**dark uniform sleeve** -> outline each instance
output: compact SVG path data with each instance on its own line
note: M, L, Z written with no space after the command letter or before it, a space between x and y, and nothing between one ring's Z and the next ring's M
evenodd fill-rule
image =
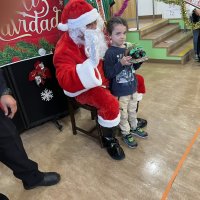
M2 96L2 95L7 88L8 88L5 80L4 77L2 69L0 69L0 96Z

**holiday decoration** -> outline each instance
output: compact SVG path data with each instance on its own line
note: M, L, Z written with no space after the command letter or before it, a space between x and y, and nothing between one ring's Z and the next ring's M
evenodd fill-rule
M12 58L12 62L16 62L20 61L20 58L16 56Z
M47 78L51 78L51 74L48 68L44 66L44 64L42 62L38 61L34 64L35 69L29 73L29 81L31 81L35 80L35 81L38 86L43 85L44 85Z
M52 90L50 90L46 88L41 92L41 97L43 101L48 101L52 100L53 96L53 94Z
M42 56L46 55L46 50L42 48L41 47L38 51L38 54Z
M128 5L128 1L130 0L124 0L124 1L121 7L118 12L114 13L114 16L121 16L124 12Z
M19 10L16 11L15 19L10 19L9 23L2 26L0 30L0 66L8 64L12 62L20 61L34 57L43 56L51 52L60 37L60 33L57 28L58 23L60 19L60 15L63 8L64 4L63 0L56 1L48 0L30 0L26 1L23 1L22 5Z
M193 23L188 17L187 11L186 8L186 2L185 1L181 1L181 7L182 17L186 26L192 29L199 29L200 27L200 21L198 22Z
M200 22L196 22L196 23L191 22L191 21L188 16L186 8L186 4L189 3L191 5L195 5L193 6L199 7L200 3L200 1L196 0L198 1L188 0L156 0L167 4L173 4L180 5L182 16L184 22L187 27L193 29L199 29L200 27Z
M180 3L184 0L156 0L167 4L173 4L180 5Z
M52 53L52 49L54 48L54 45L49 43L49 42L42 38L42 39L39 40L38 45L33 44L28 42L21 41L17 43L16 44L14 47L10 46L4 46L6 47L2 50L4 51L0 51L0 66L13 62L15 62L33 57L39 56L43 56L47 54L48 53Z

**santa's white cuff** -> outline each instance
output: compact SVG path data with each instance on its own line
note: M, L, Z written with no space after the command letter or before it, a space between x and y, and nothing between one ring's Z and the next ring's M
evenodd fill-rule
M96 8L95 8L90 11L83 14L79 17L75 19L68 19L68 23L59 23L58 25L58 29L62 31L68 31L68 29L75 29L79 28L84 27L89 24L97 20L100 16Z
M137 101L141 101L143 97L143 93L137 93Z
M87 59L84 63L80 64L79 63L76 67L76 71L83 86L87 89L88 89L103 85L102 84L102 81L101 76L97 68L94 68L97 66L89 59ZM95 69L98 75L98 79L95 74Z
M98 122L101 126L109 128L114 127L118 125L120 121L120 112L117 117L115 119L111 120L106 120L102 118L102 117L98 115Z
M89 89L84 89L73 93L71 92L69 92L65 90L63 90L65 95L71 97L75 97L81 94L82 93L87 91Z

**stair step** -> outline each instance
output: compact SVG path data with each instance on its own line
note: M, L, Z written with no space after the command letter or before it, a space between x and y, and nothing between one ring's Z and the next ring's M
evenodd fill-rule
M168 24L164 26L163 25L162 29L160 29L154 30L154 31L143 36L141 39L149 40L153 40L152 41L153 46L157 44L163 40L171 35L176 34L174 33L179 32L180 29L178 24Z
M168 54L172 52L174 50L182 45L187 41L192 38L192 33L191 31L185 32L184 32L180 30L180 31L174 34L169 37L168 37L163 41L162 41L155 45L156 48L167 48L167 52Z
M167 59L161 59L163 60L158 59L154 60L156 59L149 59L148 63L149 62L166 63L183 64L187 63L192 57L193 55L193 40L192 38L178 48L176 49L167 56L173 57L176 56L174 57L178 57L182 58L178 61L171 60Z
M162 19L153 23L148 26L143 27L145 28L140 29L140 36L142 37L148 34L149 33L159 29L168 24L168 20L166 19Z
M180 23L169 23L169 19L164 19L157 21L153 21L153 23L141 29L134 32L132 36L130 31L129 35L130 33L130 40L132 40L133 36L136 35L136 37L137 43L141 43L147 50L149 56L149 60L147 62L171 63L184 64L190 60L193 53L192 31L188 31L186 32L182 30L179 24Z
M184 45L181 45L181 46L170 53L169 56L176 56L178 57L181 56L179 57L183 56L190 51L193 51L193 40L191 37L191 39L187 41Z

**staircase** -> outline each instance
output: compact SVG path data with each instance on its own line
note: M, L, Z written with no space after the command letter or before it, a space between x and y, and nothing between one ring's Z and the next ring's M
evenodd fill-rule
M179 23L170 23L169 20L162 19L148 26L143 28L138 31L130 31L127 38L129 42L137 43L145 49L149 58L149 62L176 63L185 64L190 59L193 52L193 48L192 31L185 31L181 29Z

